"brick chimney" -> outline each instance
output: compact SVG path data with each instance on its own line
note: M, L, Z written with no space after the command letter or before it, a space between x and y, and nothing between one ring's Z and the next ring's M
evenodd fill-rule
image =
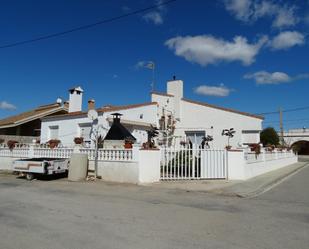
M89 101L88 99L88 110L92 110L95 109L95 100L94 99L90 99Z
M65 101L63 104L65 108L69 109L69 101Z

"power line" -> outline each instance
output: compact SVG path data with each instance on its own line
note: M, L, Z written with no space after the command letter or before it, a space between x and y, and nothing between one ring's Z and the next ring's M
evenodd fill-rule
M291 109L282 110L282 112L286 112L284 113L289 112L300 111L309 109L309 106L304 106L306 107L302 107ZM278 111L275 111L262 113L256 114L259 115L266 115L277 114L279 113L279 109Z
M289 123L298 122L309 121L309 119L286 119L288 120L283 120L284 123ZM268 123L272 124L279 123L281 122L277 120L274 120L270 121L265 121L262 123Z
M18 46L43 40L44 40L60 36L79 31L95 27L96 26L105 24L131 16L142 13L147 12L172 3L178 1L176 0L168 0L163 2L144 8L140 9L117 16L99 21L97 22L81 26L67 30L60 32L54 33L47 35L41 36L31 39L17 42L0 46L0 49Z

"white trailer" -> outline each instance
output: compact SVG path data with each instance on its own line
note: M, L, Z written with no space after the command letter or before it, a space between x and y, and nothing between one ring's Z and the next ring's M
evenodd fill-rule
M16 172L20 172L21 174L26 175L26 180L31 180L35 178L35 176L40 175L52 175L64 173L68 172L69 163L69 159L65 159L45 158L32 158L28 159L21 159L13 161L12 170Z

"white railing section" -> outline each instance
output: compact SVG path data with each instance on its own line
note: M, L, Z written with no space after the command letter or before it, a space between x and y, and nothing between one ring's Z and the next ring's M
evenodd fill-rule
M5 145L0 145L0 157L6 157L27 158L70 158L74 151L74 148L57 147L52 149L45 146L31 145L24 144L22 145L16 145L14 149L10 149ZM98 161L133 161L133 154L132 149L98 149ZM89 160L95 160L95 149L87 148L80 148L78 153L83 153L88 155Z
M227 177L226 150L216 150L184 148L161 148L161 180L188 180L211 179L223 179Z
M254 163L262 162L267 161L277 160L281 159L294 157L295 155L293 151L275 151L271 152L267 151L263 151L259 154L254 153L256 152L245 152L244 154L245 160L247 164Z
M103 161L128 161L133 160L133 154L131 149L99 149L98 152L98 160ZM95 158L95 151L94 149L90 149L82 148L84 149L80 149L80 152L88 155L89 160L94 160Z
M33 156L36 158L70 158L73 152L73 148L56 148L52 149L48 148L34 148L34 151Z

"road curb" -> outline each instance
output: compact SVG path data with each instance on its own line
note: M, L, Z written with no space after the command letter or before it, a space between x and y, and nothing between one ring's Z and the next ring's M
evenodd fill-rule
M304 168L308 166L309 166L309 162L305 163L301 166L279 177L268 183L255 191L242 195L239 197L246 198L253 198L262 194L270 190L284 181L296 174Z
M225 189L216 189L218 190L213 192L221 195L232 197L247 198L253 198L270 190L274 187L278 185L282 182L284 181L295 174L296 174L301 170L306 167L309 166L309 162L307 162L302 165L298 167L293 170L286 173L266 183L260 187L253 191L247 192L237 192L229 191L228 189L224 190Z

